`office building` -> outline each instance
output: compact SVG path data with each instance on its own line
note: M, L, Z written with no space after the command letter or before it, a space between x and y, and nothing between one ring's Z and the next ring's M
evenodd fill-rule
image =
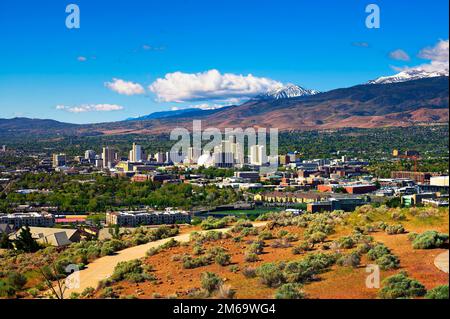
M129 161L134 162L141 162L143 159L143 151L141 146L136 144L137 143L133 143L132 149L129 154Z
M53 154L52 164L53 168L55 168L62 167L66 165L66 155L64 154Z
M250 147L250 164L260 166L266 164L267 160L265 146L261 145L254 145Z
M114 164L116 156L115 150L109 147L104 147L103 150L102 154L103 164L103 168L112 168Z

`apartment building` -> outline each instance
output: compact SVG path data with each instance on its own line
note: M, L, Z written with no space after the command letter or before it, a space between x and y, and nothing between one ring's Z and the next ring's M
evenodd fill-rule
M16 229L20 228L23 226L48 227L52 227L55 223L55 219L53 215L47 213L28 212L22 213L4 214L0 215L0 224L5 224L12 225Z
M156 225L169 224L186 223L190 223L191 217L189 213L184 211L172 210L168 209L165 211L131 211L111 212L106 214L106 221L107 225L118 225L124 227L136 227L142 225Z

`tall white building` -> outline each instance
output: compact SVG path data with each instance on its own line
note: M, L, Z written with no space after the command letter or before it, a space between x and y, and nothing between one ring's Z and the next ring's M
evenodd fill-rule
M141 162L143 159L143 155L142 148L141 146L136 144L137 143L133 143L133 146L131 152L130 150L129 159L132 162Z
M267 163L267 158L266 153L265 146L261 145L254 145L250 147L250 164L255 165L259 165L259 166L263 165Z
M95 151L91 150L86 150L85 153L85 157L84 155L85 160L89 160L87 161L92 162L95 160L96 156L96 155Z

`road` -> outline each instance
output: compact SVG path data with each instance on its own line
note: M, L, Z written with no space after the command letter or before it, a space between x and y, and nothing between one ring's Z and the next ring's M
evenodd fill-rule
M189 242L191 232L173 237L152 242L145 244L132 247L119 251L116 255L102 257L88 264L87 268L74 273L68 277L69 281L78 281L79 283L76 288L67 288L64 294L65 299L69 297L71 293L82 293L87 287L97 288L100 281L109 278L113 273L114 269L119 262L133 260L142 258L146 256L146 252L151 248L155 248L165 243L171 239L174 239L179 242ZM263 226L268 222L253 222L254 227L259 227ZM214 230L219 231L224 233L230 230L231 227L227 228ZM201 231L198 233L204 233L208 231ZM77 278L74 276L80 276Z

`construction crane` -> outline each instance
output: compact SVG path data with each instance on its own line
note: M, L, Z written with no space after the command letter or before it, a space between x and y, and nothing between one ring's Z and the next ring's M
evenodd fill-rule
M421 157L418 155L400 155L397 157L404 159L412 160L414 163L414 170L412 171L417 172L417 163L419 159L420 161Z

